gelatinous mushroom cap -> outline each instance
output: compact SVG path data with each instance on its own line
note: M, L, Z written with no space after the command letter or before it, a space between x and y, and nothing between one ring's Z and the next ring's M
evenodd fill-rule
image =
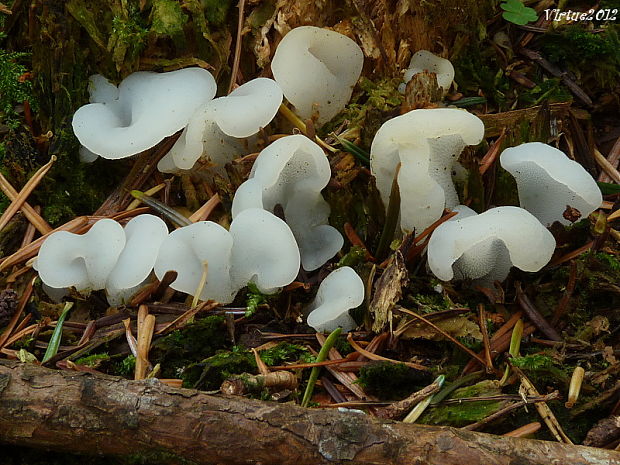
M539 270L548 263L555 249L556 242L553 236L535 217L525 210L518 207L507 206L494 208L476 216L469 208L458 215L452 220L445 222L434 231L429 242L428 251L428 263L433 274L443 281L469 278L487 285L496 280L503 281L507 276L512 265L524 271L534 272Z
M192 295L196 292L206 267L207 279L200 296L202 300L212 299L222 303L228 303L232 301L236 292L231 286L230 277L230 259L233 246L233 238L226 229L215 223L208 221L203 221L174 230L162 243L155 263L154 270L157 277L161 280L167 271L177 271L177 277L171 285L173 289Z
M106 288L109 302L115 295L128 294L146 280L152 271L161 245L168 235L168 230L164 221L154 215L144 214L131 219L124 228L126 239L126 244L107 280Z
M277 47L271 65L274 78L282 88L284 95L294 106L300 117L306 119L312 116L314 103L319 113L318 123L322 124L330 120L345 107L351 96L353 88L361 73L363 62L363 54L361 48L349 38L336 32L312 26L302 26L294 29L287 33Z
M478 144L484 136L484 126L481 120L474 115L459 109L438 108L414 110L390 120L383 124L376 134L371 147L371 170L377 181L377 186L385 206L388 204L392 183L397 166L401 163L398 179L401 201L400 218L401 230L421 232L440 217L444 208L451 208L460 203L451 177L452 167L465 146Z
M230 233L233 238L234 246L231 259L231 275L233 283L239 288L245 286L250 282L254 282L260 291L266 293L271 293L293 281L299 272L300 258L297 243L288 225L278 217L264 210L252 208L243 211L236 216L230 226Z
M321 283L316 296L310 307L311 311L307 319L308 325L312 327L319 332L332 331L341 326L345 332L353 330L357 326L348 311L361 305L364 299L364 285L357 273L351 267L342 267L330 273Z
M61 231L52 234L42 243L35 265L41 279L44 283L53 288L63 288L73 286L79 291L86 290L98 290L104 288L108 277L115 265L126 243L125 233L121 225L112 219L103 219L96 222L88 232L82 235Z
M158 169L163 172L173 172L182 169L191 169L197 160L205 154L219 167L232 160L233 156L243 154L243 145L238 139L252 136L274 119L283 98L282 91L275 81L265 78L257 78L242 85L226 96L215 99L202 106L193 114L181 136L169 153L159 162Z
M186 126L190 118L199 107L213 98L216 90L216 84L210 72L200 68L187 68L165 73L141 72L133 73L120 83L116 94L110 83L106 84L101 76L92 77L91 84L95 87L91 99L94 103L87 104L76 111L73 118L74 133L82 145L91 152L109 159L117 159L134 155L154 146L164 138L173 134Z
M328 160L320 147L305 136L293 135L281 138L271 144L260 153L255 162L249 179L239 187L233 200L232 212L234 218L248 208L262 208L273 212L277 204L283 206L285 222L289 225L299 244L303 268L308 271L317 269L340 250L343 244L343 238L337 230L328 224L329 206L321 196L321 191L329 182L331 170Z
M439 57L428 51L424 50L420 50L412 56L408 67L404 74L404 81L407 82L411 80L414 75L423 72L435 73L436 75L438 86L447 92L454 78L455 73L454 68L449 60Z
M500 157L501 166L512 174L517 182L520 205L531 213L547 226L556 221L567 225L579 218L584 218L602 205L602 194L594 179L580 164L568 158L562 151L543 143L533 142L504 150ZM563 214L568 208L572 211L571 216L567 219Z

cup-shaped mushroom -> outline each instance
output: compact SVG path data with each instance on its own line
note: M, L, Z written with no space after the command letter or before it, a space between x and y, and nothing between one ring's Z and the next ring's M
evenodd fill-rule
M233 238L225 228L213 222L203 221L177 229L168 235L161 245L155 264L154 269L156 276L161 280L167 271L177 271L177 279L170 285L174 289L192 295L196 292L206 272L206 282L201 292L200 299L205 300L212 299L221 303L229 303L233 301L237 290L231 286L230 273L231 252L233 248Z
M262 209L252 208L239 213L231 223L230 230L234 245L231 258L231 280L237 289L246 286L249 282L253 282L261 292L269 294L291 283L299 273L300 259L298 247L292 232L286 223L274 215Z
M531 142L504 150L500 157L501 166L512 174L517 183L520 206L534 215L544 224L548 226L557 221L565 225L575 221L579 218L585 218L602 205L602 194L594 179L580 164L568 158L562 151L543 143L537 142ZM571 215L563 216L568 209Z
M442 88L444 92L447 92L454 78L455 73L454 68L449 60L439 57L426 50L420 50L412 56L409 65L404 74L404 82L406 83L410 81L414 75L423 72L435 73L438 86Z
M357 325L348 311L361 305L364 299L364 285L357 273L351 267L342 267L330 273L321 283L316 296L310 307L311 312L307 319L308 325L312 327L319 332L332 331L341 326L345 332L353 330Z
M331 170L328 160L320 147L305 136L293 135L281 138L271 144L260 153L254 163L250 178L239 187L233 200L232 212L234 217L249 208L262 208L272 212L278 204L283 207L285 220L293 232L300 248L302 265L305 270L310 271L318 268L337 253L343 245L343 238L337 230L327 224L330 211L329 206L322 197L320 192L329 182Z
M126 239L126 244L107 280L106 290L110 304L121 304L124 297L130 297L152 272L161 245L168 235L168 230L164 221L154 215L144 214L131 219L124 228Z
M318 123L323 124L331 119L345 107L351 97L352 91L361 73L363 62L363 54L361 49L354 41L343 35L333 31L311 26L302 26L294 29L287 33L277 47L271 65L274 78L282 88L285 97L294 105L297 112L303 119L311 118L314 104L318 107Z
M495 280L502 281L507 277L511 266L530 272L538 271L549 262L556 246L554 237L532 214L518 207L496 207L478 215L473 215L469 212L460 213L453 220L445 222L434 231L428 244L428 265L433 274L443 281L449 281L453 279L471 279L483 285L491 285Z
M399 162L401 166L398 176L398 183L401 201L400 208L400 225L403 232L415 230L419 233L440 218L444 208L451 208L460 203L451 177L452 167L457 160L465 146L478 144L484 136L484 125L480 119L464 110L441 108L414 110L390 120L383 124L376 134L371 147L371 170L377 181L377 186L386 207L388 203L393 179Z
M78 291L89 290L98 290L104 288L109 275L114 268L126 242L125 232L120 224L110 219L103 219L96 222L88 232L82 235L75 234L64 231L55 232L46 239L41 246L35 266L42 281L52 288L64 288L74 286Z
M281 89L275 81L265 78L257 78L242 85L227 96L218 98L200 107L191 118L188 125L169 153L159 162L158 169L163 172L171 172L190 169L201 156L207 155L212 163L221 170L226 163L231 161L234 155L244 154L243 142L238 139L250 137L271 122L278 110L283 98Z
M199 107L213 98L216 90L215 80L209 72L200 68L188 68L165 73L141 72L133 73L121 82L117 90L118 96L114 99L114 92L109 85L103 85L100 77L94 78L95 92L91 98L94 102L78 108L73 118L73 127L75 135L83 146L93 153L109 159L117 159L134 155L154 146L164 138L182 129L187 125L190 118Z

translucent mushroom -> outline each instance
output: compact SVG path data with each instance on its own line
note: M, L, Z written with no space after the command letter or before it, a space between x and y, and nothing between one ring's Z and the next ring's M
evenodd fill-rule
M154 270L157 277L161 280L167 271L177 271L177 277L171 285L173 289L187 294L194 295L199 287L203 273L206 273L206 282L200 295L201 300L212 299L222 303L228 303L232 301L236 292L233 288L230 278L230 260L233 244L233 238L226 229L215 223L208 221L203 221L174 230L163 242L155 263Z
M262 292L270 292L293 281L299 271L299 254L293 234L284 222L265 210L249 209L242 213L231 223L230 232L216 223L205 221L193 224L173 231L162 244L155 265L155 273L160 280L167 271L172 270L177 271L177 279L170 285L174 289L194 296L200 285L202 280L206 280L200 296L202 300L212 299L222 303L231 303L238 290L253 281Z
M291 230L286 223L274 215L262 209L247 209L236 216L230 225L230 233L233 238L234 245L231 258L231 274L233 283L240 288L246 286L249 282L253 282L261 292L269 294L291 283L298 274L300 265L300 256L296 240Z
M439 57L428 51L424 50L420 50L412 56L409 65L404 74L404 80L405 84L411 80L414 75L423 72L436 73L437 85L447 92L454 78L455 74L454 68L449 60ZM404 85L399 89L404 92Z
M490 285L494 280L503 281L507 276L512 265L529 273L538 271L549 262L556 246L555 238L535 217L525 210L518 207L507 206L494 208L478 215L464 207L455 218L440 225L432 234L428 247L428 260L429 268L435 276L444 281L470 279L484 285Z
M188 68L165 73L141 72L134 73L124 79L116 90L100 76L91 77L91 103L78 109L73 118L73 130L80 143L91 153L110 159L124 158L141 152L155 145L163 139L182 129L187 125L190 118L199 107L213 98L216 90L216 84L212 75L206 70L199 68Z
M578 218L584 218L602 205L602 194L594 179L580 164L570 159L561 151L548 145L538 142L531 142L504 150L500 157L501 166L513 175L517 183L520 205L531 213L547 226L556 221L566 225L572 222L562 214L569 208L578 211L577 218L570 218L574 221Z
M341 326L345 332L353 330L357 325L348 311L361 305L364 299L364 284L356 272L351 267L341 267L328 275L320 284L316 297L309 307L311 311L307 319L308 325L312 327L319 332L332 331Z
M158 252L162 243L168 235L168 230L164 221L154 215L144 214L131 219L124 228L126 240L125 246L107 280L106 289L109 304L116 305L123 303L135 293L152 272Z
M265 78L258 78L248 82L237 88L227 96L215 99L202 106L193 114L181 136L169 153L159 162L158 169L163 172L171 172L190 169L201 156L205 155L220 169L236 155L244 154L244 147L241 138L248 138L270 123L276 114L283 98L282 91L275 81Z
M52 234L42 243L35 265L41 279L45 284L53 288L64 288L74 286L78 291L89 290L97 290L105 288L108 277L114 268L126 242L126 237L122 226L114 220L108 219L103 219L96 222L88 232L82 235L61 231Z
M320 267L341 249L344 241L339 232L328 224L330 209L320 193L329 181L331 172L329 163L321 148L305 136L299 135L290 135L277 140L264 149L256 159L249 179L239 187L233 200L232 212L234 219L242 212L250 208L261 208L273 212L277 204L283 208L285 220L292 230L299 245L302 265L305 270L310 271Z
M294 29L287 33L277 47L271 65L274 78L282 88L285 97L294 105L297 112L303 119L311 118L313 111L313 105L317 105L319 124L327 122L343 109L350 99L353 88L360 76L363 64L363 54L361 48L349 38L336 32L312 26L303 26Z
M377 181L377 186L385 206L388 205L392 182L399 162L401 166L398 176L401 202L400 207L400 225L403 232L415 230L420 232L439 219L444 209L456 206L459 202L451 176L453 167L465 146L478 144L484 136L484 125L478 117L463 110L442 108L414 110L390 120L383 124L376 134L371 147L371 170Z

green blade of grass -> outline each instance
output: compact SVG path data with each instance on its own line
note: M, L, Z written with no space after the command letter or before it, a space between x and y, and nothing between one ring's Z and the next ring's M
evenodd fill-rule
M179 213L167 205L153 198L138 190L132 190L131 195L164 216L176 225L181 227L191 225L192 223L189 219Z
M322 362L326 359L330 349L334 346L335 342L342 332L342 328L337 328L327 337L317 357L316 362L318 363ZM307 407L311 399L315 385L319 375L321 367L313 367L304 394L301 405L303 407Z
M61 314L58 319L56 326L49 341L47 349L42 360L42 364L46 362L56 355L61 342L62 334L62 329L64 321L69 312L73 306L73 302L67 302Z

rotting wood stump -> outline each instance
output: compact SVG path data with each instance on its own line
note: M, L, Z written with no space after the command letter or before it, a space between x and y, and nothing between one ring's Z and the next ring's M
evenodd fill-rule
M0 365L0 442L88 454L143 455L153 463L178 463L183 460L199 464L281 464L310 465L337 463L364 464L408 464L452 465L475 464L512 465L620 465L620 452L543 441L504 437L443 427L430 427L378 420L360 413L327 409L307 409L288 404L268 403L236 397L211 396L194 390L170 388L156 380L132 381L110 376L96 376L88 373L52 370L33 365L1 360Z

